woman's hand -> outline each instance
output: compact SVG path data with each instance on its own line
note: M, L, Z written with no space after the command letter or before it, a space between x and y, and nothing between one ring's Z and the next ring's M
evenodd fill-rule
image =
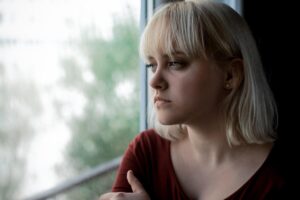
M128 182L131 186L133 192L131 193L119 192L107 193L102 195L99 200L150 200L150 198L147 193L144 189L142 185L139 181L134 175L131 169L127 173L127 178Z

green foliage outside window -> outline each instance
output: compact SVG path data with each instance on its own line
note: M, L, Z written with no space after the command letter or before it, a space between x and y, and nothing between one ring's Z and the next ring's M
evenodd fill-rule
M84 108L83 114L79 117L69 119L68 123L71 128L72 134L72 138L66 153L67 158L66 162L71 169L64 169L61 173L65 170L73 170L73 172L78 174L83 171L122 155L128 144L138 132L139 128L139 66L138 46L139 34L138 22L131 16L124 19L117 18L114 23L112 36L109 40L101 37L95 37L85 34L79 48L86 57L88 62L88 69L85 69L71 57L63 60L63 64L66 75L62 81L67 88L83 93L87 101ZM111 174L91 182L83 186L76 188L67 194L68 199L76 200L89 199L96 199L98 195L109 190L115 174ZM93 77L93 82L85 82L83 75L85 70L89 70ZM59 103L56 108L59 112Z

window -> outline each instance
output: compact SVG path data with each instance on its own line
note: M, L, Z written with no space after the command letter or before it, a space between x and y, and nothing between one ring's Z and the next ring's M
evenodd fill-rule
M53 187L59 183L97 166L121 155L129 142L139 131L139 108L140 101L138 43L139 35L139 22L140 0L111 0L106 2L94 0L1 0L0 5L0 137L0 176L0 199L6 200L23 198ZM114 174L109 174L95 184L99 185L96 192L92 182L64 195L63 199L91 199L111 186Z

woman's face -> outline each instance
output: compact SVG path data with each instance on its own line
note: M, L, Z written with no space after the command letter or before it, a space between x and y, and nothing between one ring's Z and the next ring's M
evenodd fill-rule
M186 58L183 53L175 52L171 59L168 55L159 54L149 57L147 67L151 68L152 74L150 82L152 89L154 106L156 111L159 122L165 125L180 124L184 124L189 125L209 122L209 120L214 120L219 113L220 103L225 95L224 83L225 77L225 73L217 66L212 62L195 59L191 60Z

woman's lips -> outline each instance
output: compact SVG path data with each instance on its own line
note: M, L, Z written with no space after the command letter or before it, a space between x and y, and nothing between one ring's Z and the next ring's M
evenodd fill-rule
M171 101L165 98L164 98L157 96L154 98L154 104L159 107L163 106L170 103Z

